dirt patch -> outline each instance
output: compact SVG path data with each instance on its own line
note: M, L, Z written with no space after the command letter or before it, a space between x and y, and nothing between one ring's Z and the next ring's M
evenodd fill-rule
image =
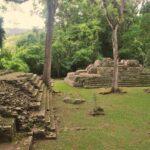
M144 89L145 94L146 93L150 93L150 88L148 89Z

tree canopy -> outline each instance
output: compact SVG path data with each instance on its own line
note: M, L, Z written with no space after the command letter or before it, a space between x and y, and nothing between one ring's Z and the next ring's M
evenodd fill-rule
M67 72L72 71L83 68L97 59L101 59L104 57L113 57L112 48L111 33L111 29L108 24L104 13L98 1L80 0L73 1L67 0L59 0L59 7L56 12L54 26L55 24L52 45L52 75L56 77L65 76ZM118 30L118 37L119 55L120 59L138 59L142 64L146 66L150 66L150 58L149 60L150 53L149 36L150 38L149 27L149 23L150 11L149 13L150 2L144 3L140 11L137 8L137 4L135 0L135 4L129 0L126 7L124 20L120 26ZM34 30L25 34L20 36L19 41L17 38L17 43L15 47L15 52L14 54L9 46L9 49L4 46L3 57L0 61L1 67L6 68L18 70L24 70L40 74L42 73L41 68L43 67L44 59L43 61L44 53L45 35L44 30L38 30ZM12 64L15 57L17 59L16 64ZM19 66L23 65L25 67L13 67L17 65Z

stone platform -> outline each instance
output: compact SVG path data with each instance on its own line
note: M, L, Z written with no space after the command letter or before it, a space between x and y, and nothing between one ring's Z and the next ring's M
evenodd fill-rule
M94 88L105 87L109 87L112 85L113 73L113 67L114 63L112 59L108 58L106 58L101 61L100 60L96 60L94 64L90 64L85 70L77 70L76 72L72 72L68 73L66 79L65 77L65 82L70 85L75 87ZM119 86L122 87L146 87L150 86L150 70L148 69L143 68L143 66L139 64L140 63L136 60L121 60L119 63Z
M52 103L52 94L45 84L43 82L40 76L30 73L26 73L7 71L0 71L0 142L10 142L12 141L14 137L16 132L22 133L26 135L27 137L31 137L34 139L56 139L56 121Z

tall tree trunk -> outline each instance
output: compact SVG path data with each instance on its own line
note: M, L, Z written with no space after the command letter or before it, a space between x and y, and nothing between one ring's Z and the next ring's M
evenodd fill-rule
M53 27L54 23L54 13L55 13L54 9L55 9L53 4L54 4L53 0L47 0L47 15L46 22L47 20L46 25L46 34L45 49L45 60L44 65L43 76L43 80L47 85L51 86L51 58L52 42Z
M118 25L116 25L115 28L111 29L113 30L112 33L112 38L113 50L114 64L113 75L112 90L114 93L118 92L119 89L118 84L119 71L118 70L118 35L117 37L118 29Z

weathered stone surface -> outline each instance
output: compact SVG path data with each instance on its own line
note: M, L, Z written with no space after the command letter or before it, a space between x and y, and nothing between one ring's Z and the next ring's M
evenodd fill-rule
M0 115L8 120L10 119L8 118L12 118L16 121L14 121L14 125L16 128L16 130L22 133L23 132L29 133L30 132L34 129L33 136L37 138L42 138L46 137L46 136L51 129L51 125L53 121L49 120L48 122L46 118L50 118L50 116L53 112L51 107L51 100L52 100L50 91L43 82L39 76L33 74L19 73L8 73L8 74L0 76ZM11 124L7 124L1 123L1 118L0 120L0 136L6 137L7 140L10 141L12 140L14 132L14 128ZM49 131L48 129L49 126ZM56 132L55 130L54 133Z
M57 139L57 135L56 132L49 132L51 133L47 134L45 138L49 140L56 140Z
M90 65L86 68L87 72L87 73L92 74L97 74L97 68L92 64Z
M140 66L139 61L135 60L127 60L127 66L132 67L139 67Z
M101 61L101 66L104 67L113 67L114 63L112 59L110 58L104 58L102 62Z
M72 86L77 87L93 88L104 87L110 87L112 84L113 74L114 66L113 68L114 63L112 59L110 58L105 58L104 60L100 61L96 60L94 64L90 64L86 69L87 72L86 73L75 71L79 73L77 74L73 72L72 73L68 73L66 79L65 77L65 82ZM146 69L145 69L141 66L137 60L121 60L119 63L119 86L131 87L146 86L150 86L150 70Z
M33 137L37 139L41 139L45 138L46 134L45 135L45 130L43 129L38 128L34 128L33 131Z
M0 142L11 142L15 134L15 120L12 118L6 119L0 116Z
M75 104L75 105L84 103L85 101L85 100L77 98L77 99L72 98L68 97L65 97L63 101L65 102L63 103Z
M101 66L101 61L100 60L96 60L94 63L94 67L96 68Z
M82 73L87 73L87 71L85 70L78 70L74 73L77 75L81 74Z
M85 102L85 100L79 99L75 99L73 102L73 104L81 104Z
M72 99L69 97L65 97L63 101L65 102L63 103L72 103Z
M104 111L101 107L97 107L95 108L91 111L88 113L93 116L104 115Z

